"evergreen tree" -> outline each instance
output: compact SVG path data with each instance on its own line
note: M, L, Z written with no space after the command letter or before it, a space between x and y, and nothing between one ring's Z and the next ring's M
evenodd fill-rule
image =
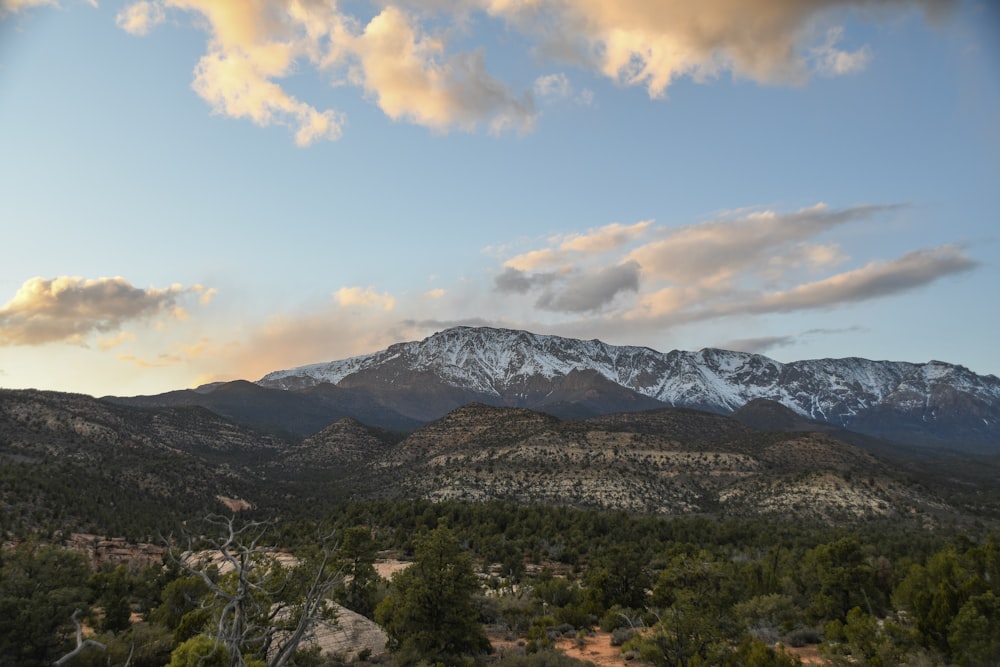
M355 527L343 531L339 551L344 561L345 584L337 590L338 602L347 608L368 617L373 617L380 578L374 567L377 546L371 536L369 528Z
M451 665L461 664L469 658L487 653L491 647L478 618L474 597L479 588L470 557L462 550L455 534L448 527L441 526L417 539L413 566L394 575L389 596L376 608L376 620L385 628L390 640L397 646L401 665L413 665L423 660Z
M89 570L85 559L81 554L58 547L42 545L29 541L10 551L0 551L0 665L48 665L72 645L67 641L72 630L72 619L75 609L85 609L89 593L86 586Z

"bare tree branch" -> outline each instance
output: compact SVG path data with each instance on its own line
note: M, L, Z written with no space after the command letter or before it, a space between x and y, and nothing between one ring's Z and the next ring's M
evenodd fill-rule
M83 639L82 627L78 618L81 610L76 608L71 617L75 627L76 635L76 647L70 652L64 655L54 662L53 665L60 666L65 664L74 658L83 651L86 647L93 647L102 650L106 650L106 645L95 640L91 639Z
M251 521L237 527L236 519L211 514L204 520L218 530L219 534L202 540L212 555L209 560L196 554L190 537L188 552L175 562L188 573L199 578L212 594L206 604L213 610L214 640L228 649L232 667L242 667L250 657L265 660L270 667L282 667L290 662L302 641L307 638L330 607L330 594L342 580L341 569L336 567L336 549L332 534L319 538L321 553L315 561L301 562L287 568L274 554L274 546L264 546L270 523ZM210 575L210 567L221 558L218 579ZM308 583L301 578L309 576Z

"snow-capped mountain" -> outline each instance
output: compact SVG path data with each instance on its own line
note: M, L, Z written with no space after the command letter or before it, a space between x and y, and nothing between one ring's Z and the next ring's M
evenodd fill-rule
M872 435L919 444L945 444L986 451L1000 450L1000 379L992 375L980 376L961 366L936 361L920 364L855 358L810 360L784 364L761 355L707 348L696 352L674 351L663 353L643 347L609 345L597 340L586 341L505 329L458 327L439 332L421 341L396 344L373 354L270 373L257 383L270 388L300 389L324 383L363 390L402 413L420 419L435 418L468 401L546 409L584 400L609 402L600 412L646 409L658 404L699 409L728 414L756 398L775 400L803 416Z

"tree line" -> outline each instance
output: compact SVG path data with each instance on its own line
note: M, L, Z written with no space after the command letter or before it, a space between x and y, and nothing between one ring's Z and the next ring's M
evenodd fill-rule
M91 571L83 556L42 540L30 539L0 551L0 665L49 665L78 647L73 620L77 609L98 644L79 651L67 665L280 665L315 666L341 664L348 658L323 656L305 640L316 623L336 616L331 600L377 621L389 635L391 654L380 662L400 666L481 664L491 650L489 637L503 637L517 647L500 660L508 667L540 667L573 662L551 650L562 637L585 643L597 628L611 633L613 643L635 658L654 665L791 665L798 659L781 647L816 643L831 665L895 665L899 664L994 665L1000 656L1000 535L982 526L928 529L871 523L850 527L753 520L660 517L551 507L485 504L377 501L345 503L317 522L255 516L211 517L188 525L189 540L175 542L162 566L131 570L123 565ZM386 553L415 563L386 582L375 573L375 558ZM199 562L182 553L224 553L220 560ZM294 564L278 560L277 550L294 554Z

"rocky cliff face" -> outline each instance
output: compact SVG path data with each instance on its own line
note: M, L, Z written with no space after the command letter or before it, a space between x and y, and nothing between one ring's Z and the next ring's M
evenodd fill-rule
M166 548L162 545L147 543L132 543L121 537L107 537L91 534L73 533L64 542L65 547L84 554L88 559L92 568L96 570L106 565L110 566L125 565L133 571L143 568L162 565Z

